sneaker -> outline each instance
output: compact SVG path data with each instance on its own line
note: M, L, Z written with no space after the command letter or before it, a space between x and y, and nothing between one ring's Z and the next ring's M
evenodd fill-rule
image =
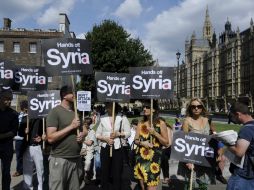
M221 175L218 175L217 177L216 175L216 179L222 183L225 184L227 184L227 180Z

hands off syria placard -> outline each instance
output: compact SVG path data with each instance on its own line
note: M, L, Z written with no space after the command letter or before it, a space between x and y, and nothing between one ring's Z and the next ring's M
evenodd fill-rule
M130 86L129 82L130 82L129 78L130 76L129 74L121 73L114 73L100 72L96 72L95 74L96 84L97 94L97 98L99 101L106 102L128 102L130 99Z
M173 72L173 68L169 67L130 67L129 69L131 77L131 98L134 99L166 99L172 97L173 97L173 79L174 77Z
M55 39L46 39L42 41L42 49L44 62L46 71L49 76L60 76L67 75L92 74L92 66L91 62L90 53L91 46L89 41L80 39L64 38L57 38Z
M213 167L216 165L217 145L217 141L210 136L196 133L186 133L182 131L178 131L180 132L175 132L173 138L173 143L171 146L171 157L169 158L173 159L188 163L192 163L198 165L209 167Z

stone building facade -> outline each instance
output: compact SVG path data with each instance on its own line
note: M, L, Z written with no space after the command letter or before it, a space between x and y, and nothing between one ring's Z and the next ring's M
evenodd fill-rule
M230 105L237 100L247 103L253 112L253 106L252 97L254 93L254 86L250 84L254 78L254 29L253 20L251 19L249 28L241 32L238 27L234 32L231 27L231 24L228 19L225 24L225 30L217 37L213 30L212 25L210 21L208 9L207 8L203 31L203 35L201 38L197 38L194 31L190 40L186 40L185 45L185 61L178 67L180 75L179 75L181 83L176 93L181 97L182 106L185 100L194 97L200 97L206 104L208 109L212 111L222 111L227 112Z
M59 17L59 29L54 29L44 30L38 29L16 28L11 28L11 21L8 17L3 19L4 23L2 28L0 28L0 60L6 60L14 62L17 66L18 64L22 65L43 66L44 64L42 58L41 41L42 39L59 38L75 38L75 32L70 32L69 27L70 23L68 18L66 14L60 12ZM61 84L61 80L66 80L61 77L54 77L52 81L49 85L49 89L54 89L59 88Z
M16 28L11 28L11 19L7 18L3 19L4 23L2 28L0 28L0 61L3 60L11 61L18 65L45 66L42 59L42 55L41 42L43 39L60 38L76 38L75 33L70 31L69 28L70 23L68 18L66 14L60 12L59 17L59 29L50 29L46 30L38 29ZM70 84L71 82L70 77L65 77L55 76L53 77L49 77L49 81L48 88L50 90L54 89L58 89L64 84ZM12 102L12 106L19 110L19 102L27 97L23 95L19 96L14 95L14 98Z

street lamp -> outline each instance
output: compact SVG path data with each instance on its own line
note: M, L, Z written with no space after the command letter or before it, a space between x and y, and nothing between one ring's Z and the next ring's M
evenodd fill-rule
M250 110L252 114L253 111L253 98L251 93L250 91L248 95L250 102Z
M176 80L176 86L177 86L176 90L178 103L178 107L180 107L179 98L180 98L179 95L180 91L179 86L179 61L181 54L179 51L176 53L177 63L177 71L176 75L177 73Z
M226 114L228 112L227 107L227 101L225 93L222 97L224 101L224 108Z

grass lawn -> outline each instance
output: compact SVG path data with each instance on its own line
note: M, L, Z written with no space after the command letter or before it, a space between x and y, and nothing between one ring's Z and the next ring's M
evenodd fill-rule
M239 131L241 127L240 125L230 124L218 122L215 121L213 122L216 128L216 132L221 132L227 130L233 130L237 132ZM172 126L173 125L175 121L174 118L165 118L168 123ZM134 118L129 118L130 123L131 121ZM135 118L137 119L141 120L140 119L143 117L137 117L139 118Z

